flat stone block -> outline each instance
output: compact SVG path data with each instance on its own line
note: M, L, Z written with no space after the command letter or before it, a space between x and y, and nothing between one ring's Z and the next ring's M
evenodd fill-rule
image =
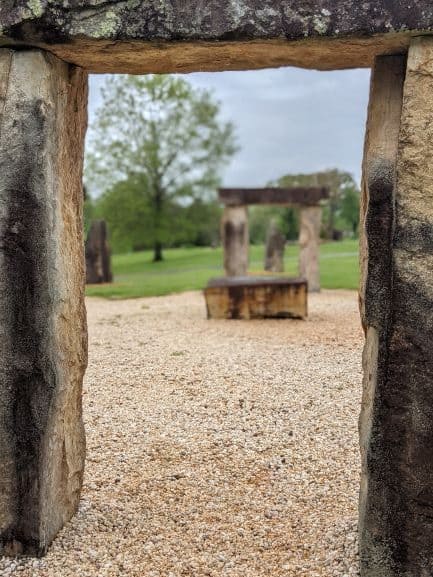
M204 292L206 301L208 319L249 319L272 318L298 318L302 319L307 317L307 298L308 288L306 280L299 278L275 277L260 276L256 277L245 276L232 278L223 277L210 280Z
M97 73L125 73L136 74L265 68L291 65L324 70L372 66L376 54L400 54L407 51L411 37L433 31L433 4L427 0L413 0L409 3L398 0L379 0L364 2L345 0L269 0L263 3L256 0L190 0L186 1L172 0L148 1L129 0L0 0L0 44L38 47L46 49L63 60Z
M220 202L228 206L269 205L285 206L290 205L299 205L301 206L316 205L329 198L329 190L325 187L293 187L289 188L279 187L268 187L266 188L219 188L218 195Z

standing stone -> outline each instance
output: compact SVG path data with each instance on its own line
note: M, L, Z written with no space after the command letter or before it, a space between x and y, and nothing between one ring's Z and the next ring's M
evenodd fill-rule
M249 237L248 222L248 210L246 206L226 206L223 215L221 229L221 233L223 241L224 257L224 267L227 276L246 276L248 268Z
M362 461L362 476L360 506L360 548L362 577L431 577L433 571L433 338L433 39L426 37L412 40L405 77L405 60L403 56L377 58L373 76L364 162L363 215L361 310L366 336L363 360L364 368L364 389L360 426Z
M321 206L308 206L300 208L300 223L299 244L300 248L299 265L299 275L307 280L309 292L316 292L320 291L319 249L320 245L320 237L322 210Z
M87 361L87 344L84 299L84 263L82 229L82 165L86 116L87 78L83 71L39 50L1 50L0 55L0 342L1 359L0 372L0 554L23 554L42 555L58 531L77 509L82 482L85 448L81 403L82 380Z
M108 241L107 226L105 220L98 220L92 222L87 238L85 248L86 270L86 284L108 283L112 282L111 262L111 253Z
M284 272L284 252L286 240L283 234L278 229L274 221L272 221L268 231L266 246L265 263L264 267L266 271L275 272Z

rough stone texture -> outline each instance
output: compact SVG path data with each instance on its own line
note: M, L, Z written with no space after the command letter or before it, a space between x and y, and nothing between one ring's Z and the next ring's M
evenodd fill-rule
M223 277L210 280L204 292L206 301L207 313L208 318L215 319L245 319L243 320L270 318L306 318L308 313L307 306L307 285L306 280L280 277L273 278L265 276L257 277L248 276L232 278Z
M224 211L221 223L221 231L224 253L224 268L227 276L241 276L246 275L248 268L249 240L248 217L248 211L247 207L241 206L239 207L226 207Z
M56 533L77 509L83 473L85 446L81 410L81 385L86 363L86 326L83 294L84 280L82 225L82 161L86 114L87 83L85 73L39 51L16 52L4 49L0 53L0 337L1 362L0 373L0 552L6 554L43 554Z
M284 272L284 252L286 240L283 234L277 229L275 222L272 221L267 236L264 270L272 272Z
M364 353L364 385L363 410L360 422L363 470L360 509L361 564L363 577L426 577L433 574L433 391L432 387L433 361L432 353L433 327L432 299L433 295L432 257L433 215L433 41L428 38L419 38L411 45L403 91L404 59L379 59L373 79L365 157L364 208L365 233L361 309L367 337Z
M325 187L305 187L291 188L270 187L266 188L223 188L219 189L219 201L227 206L254 205L316 205L322 200L329 198L329 190Z
M91 284L108 283L112 282L111 261L111 253L108 241L107 223L103 220L92 221L87 237L85 247L86 271L86 283Z
M3 43L19 43L47 48L65 60L82 66L94 72L172 72L198 70L220 70L292 65L324 69L370 66L376 54L400 53L408 48L411 35L433 30L433 7L428 0L413 0L409 3L386 0L358 2L350 0L269 0L262 2L255 0L193 0L186 2L175 0L152 1L128 0L2 0L0 7L0 27Z
M300 248L299 261L299 275L307 280L309 292L316 292L320 290L319 250L322 209L319 205L310 207L303 207L300 211L300 221L299 244Z

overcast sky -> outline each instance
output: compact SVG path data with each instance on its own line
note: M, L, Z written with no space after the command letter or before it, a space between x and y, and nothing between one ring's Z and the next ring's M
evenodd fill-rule
M311 172L334 167L351 172L359 182L369 86L369 70L358 70L321 72L291 68L281 68L255 71L208 73L195 73L184 76L194 85L211 89L221 104L222 117L233 122L241 149L226 168L223 177L225 186L262 186L286 173ZM105 80L104 76L95 76L90 77L90 97L89 120L91 124L96 109L101 103L100 87Z

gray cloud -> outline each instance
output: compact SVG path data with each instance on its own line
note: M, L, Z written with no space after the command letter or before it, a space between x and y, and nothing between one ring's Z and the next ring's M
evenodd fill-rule
M335 167L351 172L360 180L363 141L369 89L370 70L358 70L322 72L291 68L282 68L256 71L188 74L184 76L195 86L212 90L221 104L222 118L234 122L241 150L224 171L224 184L228 186L261 186L285 173L308 172ZM91 124L96 109L101 103L100 89L104 81L104 76L90 76L90 89L89 119Z

